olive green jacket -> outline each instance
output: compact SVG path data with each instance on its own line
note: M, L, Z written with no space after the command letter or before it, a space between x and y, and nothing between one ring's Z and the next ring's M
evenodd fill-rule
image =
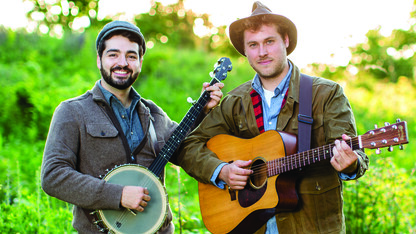
M218 165L223 162L211 151L205 147L205 143L214 136L220 134L228 134L243 138L252 138L260 134L257 126L250 94L252 81L248 81L231 91L224 98L220 106L216 107L203 121L198 128L187 137L183 143L179 163L187 173L203 183L211 183L210 179ZM337 172L327 160L305 167L299 174L298 184L299 208L291 212L280 213L275 216L280 233L340 233L345 232L345 223L343 213L342 184ZM344 133L350 136L356 136L355 122L352 110L341 86L331 80L313 77L313 97L312 104L313 120L311 143L311 149L332 143ZM298 128L299 88L300 70L294 66L290 82L287 100L278 117L277 130L297 134ZM355 179L361 177L365 172L368 166L368 158L361 150L357 150L359 157L359 166ZM265 226L258 232L264 232Z

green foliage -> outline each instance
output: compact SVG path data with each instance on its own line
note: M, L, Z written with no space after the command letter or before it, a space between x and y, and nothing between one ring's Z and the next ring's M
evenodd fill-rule
M1 89L0 142L0 233L70 233L74 232L71 226L71 205L47 196L39 187L39 173L45 139L52 114L55 108L61 101L81 94L92 87L99 77L94 46L96 32L89 32L82 34L67 34L61 39L20 32L0 30L0 50L7 52L0 54ZM412 143L416 133L415 117L414 117L416 89L411 77L400 76L395 83L380 81L369 73L364 73L359 76L351 75L346 68L332 68L324 67L325 77L336 80L342 84L350 101L356 117L358 133L362 134L373 128L373 124L382 125L385 121L392 122L397 118L407 121L410 141L403 151L385 152L377 156L370 151L371 161L370 168L366 175L359 180L345 183L345 213L348 231L352 233L411 233L416 231L415 202L415 147ZM167 44L156 43L153 48L149 49L144 58L143 69L134 87L142 96L154 100L178 123L191 105L186 102L187 97L199 98L202 83L212 80L209 74L218 58L225 56L204 51L185 48L178 49ZM168 164L166 185L177 231L181 229L185 233L203 233L207 232L202 222L198 203L197 182L182 171ZM254 73L245 60L241 57L230 57L234 67L225 81L224 94L239 84L252 78Z
M92 22L96 21L99 6L98 5L99 0L84 0L64 1L60 1L26 0L33 3L33 8L27 12L27 17L34 22L38 22L38 25L45 25L51 28L58 26L67 29L73 28L73 24L75 20L82 17L86 17Z
M415 52L413 48L415 41L416 32L412 29L408 31L398 30L393 31L391 35L387 37L382 36L380 33L380 28L374 30L370 30L367 34L367 41L357 45L351 49L353 57L351 60L350 64L359 68L359 75L367 73L371 74L374 77L380 79L387 79L392 82L397 82L401 76L412 78L414 77Z
M415 171L408 172L395 166L391 157L381 159L370 156L372 164L364 177L353 182L348 182L344 183L345 187L344 196L344 209L346 220L348 233L414 233L416 228L416 215L414 211L416 204L414 189L416 185Z

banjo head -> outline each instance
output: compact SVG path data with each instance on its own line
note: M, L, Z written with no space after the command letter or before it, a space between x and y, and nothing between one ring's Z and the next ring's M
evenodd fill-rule
M167 215L168 203L168 197L165 188L157 177L149 170L143 166L131 164L127 164L118 167L110 171L103 179L110 183L125 185L147 187L151 199L148 203L143 212L131 211L127 209L115 210L99 210L97 214L99 218L108 229L110 233L154 233L159 230Z

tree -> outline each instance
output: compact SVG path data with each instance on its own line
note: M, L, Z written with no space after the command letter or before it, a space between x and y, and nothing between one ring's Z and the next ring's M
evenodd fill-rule
M33 3L33 9L28 12L27 16L29 20L37 24L37 28L44 32L50 31L52 34L61 32L69 29L75 31L81 31L85 28L88 27L97 20L98 6L99 0L74 0L70 1L66 0L25 0L32 3Z
M184 0L178 0L177 3L165 6L158 2L152 1L151 7L148 13L139 14L135 16L135 21L142 31L150 46L155 43L166 43L177 48L195 48L210 51L214 50L219 52L236 53L228 41L224 26L217 28L211 23L207 14L198 15L191 10L184 9ZM87 28L100 28L106 23L114 19L108 18L101 20L97 19L99 0L76 0L72 1L64 0L25 0L33 3L33 9L28 12L27 16L30 21L35 22L39 31L53 35L61 35L65 32L81 32ZM207 34L202 36L197 36L194 31L197 22L206 29Z

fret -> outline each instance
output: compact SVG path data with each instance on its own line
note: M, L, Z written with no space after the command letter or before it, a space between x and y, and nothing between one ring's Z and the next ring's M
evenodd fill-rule
M279 175L280 174L283 172L282 167L282 159L280 158L278 159L276 159L278 171Z
M304 166L308 165L306 163L305 155L304 152L302 152L304 165Z
M290 159L291 168L292 170L296 168L296 160L293 160L295 157L289 157ZM293 164L292 159L294 162Z
M288 159L291 157L284 157L285 159L285 172L292 170L290 168L290 164Z

